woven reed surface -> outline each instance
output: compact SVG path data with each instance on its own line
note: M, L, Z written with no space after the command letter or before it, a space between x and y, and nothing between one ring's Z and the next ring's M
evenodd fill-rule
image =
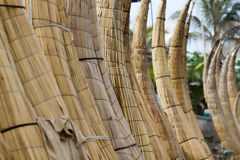
M9 160L13 159L12 158L11 153L10 155L9 149L6 143L5 142L4 138L3 137L1 133L0 136L0 159Z
M187 68L187 61L186 63L187 57L187 47L189 34L190 24L191 26L192 15L193 9L195 5L195 3L193 3L192 8L188 17L185 24L184 29L184 36L182 44L182 70L185 83L185 91L189 91L188 86ZM185 93L188 94L190 93Z
M240 142L240 131L236 124L235 120L234 119L233 113L231 109L231 106L228 91L227 79L228 67L229 61L231 57L231 53L230 53L225 60L223 65L221 69L219 80L219 96L221 104L222 109L225 117L230 125L229 127L232 127L233 132L236 136L237 137L239 142ZM217 63L216 65L218 65ZM216 72L217 74L217 71Z
M123 24L127 22L123 22L123 13L124 7L122 4L126 1L120 1L110 0L112 1L104 0L97 1L98 13L100 20L100 26L101 38L104 60L105 60L109 75L122 109L125 117L129 123L132 133L135 138L137 144L146 159L153 159L154 155L152 152L152 148L148 137L146 128L142 119L139 107L135 98L133 92L127 71L126 66L125 59L125 55L123 45L123 31L124 27Z
M140 108L145 126L146 126L148 135L153 148L154 154L157 160L158 159L170 159L164 142L161 137L163 136L158 132L158 130L156 124L152 119L153 115L152 115L151 111L150 111L146 109L150 108L147 103L144 99L143 95L137 83L137 81L134 72L133 72L131 64L130 63L126 65L129 67L127 67L131 84L135 98L137 99L138 105Z
M220 79L220 74L222 66L221 61L223 55L222 54L222 50L219 50L218 55L217 53L216 66L216 83L218 92L219 94L219 85L220 81L219 83Z
M59 89L50 67L42 50L38 40L34 34L32 27L29 22L29 20L24 9L19 8L1 7L0 10L1 15L3 24L7 33L12 55L22 84L24 88L26 95L34 108L38 116L42 116L49 119L54 119L64 115L68 116L68 112L60 93ZM9 1L5 1L1 0L1 4L16 5L22 6L22 1L18 0Z
M1 103L0 108L1 110L0 115L1 119L0 124L0 129L1 131L10 127L15 127L13 126L29 123L35 123L35 114L33 109L26 96L21 83L12 58L8 44L8 38L6 35L1 20L0 25L0 72L1 78L0 87ZM13 159L25 159L29 160L34 159L48 159L46 151L44 147L42 137L39 129L37 125L28 125L30 126L21 127L10 130L2 133L4 139L11 155ZM6 159L6 157L4 158L0 156L0 159Z
M238 128L240 129L240 121L238 112L240 104L239 106L240 101L239 103L240 94L238 94L238 97L237 95L236 100L233 113L234 118L236 122Z
M234 54L232 54L230 59L228 67L227 80L228 90L229 96L232 112L234 112L234 109L236 98L238 94L238 87L236 74L235 69L235 63L237 55L238 48L235 53L234 51ZM240 116L240 111L239 114Z
M131 56L129 40L129 24L130 20L129 17L130 7L125 7L124 10L123 18L124 30L123 29L124 35L124 39L123 39L125 59L128 73L132 88L133 88L133 93L135 97L137 100L138 105L142 114L143 119L145 126L146 126L148 135L153 148L154 154L157 160L158 159L169 159L169 156L167 150L166 150L162 139L157 129L156 124L152 119L151 117L153 117L151 111L149 112L150 111L146 109L150 109L147 105L146 101L144 100L143 95L140 90L138 85L137 84L136 78L130 62L130 56ZM124 6L127 6L127 1L125 1Z
M165 114L161 109L157 101L154 89L152 83L149 71L149 66L147 57L146 46L146 39L145 39L147 32L146 26L148 11L149 0L142 0L141 3L133 33L132 52L131 61L133 65L134 73L136 74L136 78L142 93L147 104L145 107L151 115L154 125L158 130L164 143L165 148L168 150L168 154L170 155L171 159L181 158L183 155L181 148L177 139L176 134L171 125Z
M188 118L189 122L192 126L198 138L201 142L202 143L205 150L208 155L211 156L211 153L204 139L200 129L192 107L191 102L189 91L186 91L185 82L186 77L184 77L184 73L183 69L187 69L182 67L182 56L183 54L182 49L183 51L184 32L183 32L188 11L191 0L187 0L185 6L180 15L176 26L174 32L171 42L169 50L168 61L168 65L171 77L172 82L178 99L182 107L186 117Z
M215 55L210 59L211 58L207 59L212 62L208 62L206 63L210 63L208 71L207 80L207 84L208 100L207 102L210 113L214 123L214 126L218 135L219 138L223 146L226 147L226 141L227 137L230 138L231 144L230 149L234 151L235 157L238 156L239 156L240 148L238 139L234 133L234 132L230 126L225 116L224 115L219 97L217 92L216 83L216 76L215 78L216 70L216 59L217 55L215 52Z
M134 73L132 65L130 62L130 56L131 56L129 40L129 16L124 16L122 17L127 18L123 20L127 22L123 23L125 24L124 29L124 52L126 59L126 63L127 69L129 76L134 95L137 100L138 105L141 111L144 123L147 129L147 131L150 141L151 142L156 159L170 159L170 158L167 151L163 141L160 134L157 129L158 127L151 117L153 117L153 115L147 103L144 99L143 95L139 88L139 85L137 84L136 77ZM129 14L130 10L130 6L129 9L125 9L124 11L124 15ZM126 5L126 0L125 3Z
M158 93L164 109L167 114L170 121L174 127L176 131L178 139L182 148L186 159L198 159L209 158L204 149L202 145L196 136L193 129L189 123L177 99L176 94L172 85L168 69L167 59L165 45L165 37L164 28L165 30L164 21L165 17L166 1L162 1L157 15L155 24L153 30L152 44L153 52L153 66Z
M79 65L76 64L79 63L77 56L76 51L71 44L71 36L69 32L62 29L56 26L52 26L48 27L38 27L34 29L50 65L58 84L61 94L70 114L70 118L72 118L81 130L85 136L107 136L107 132L106 132L97 109L96 110L95 103L89 89L85 82L84 84L85 79ZM32 6L33 14L32 12L33 22L34 26L46 24L59 24L61 23L66 25L66 19L65 8L62 6L65 5L65 1L53 1L55 0L47 1L40 0L32 2ZM87 149L91 159L107 159L116 158L113 156L115 153L109 141L110 140L97 140L99 144L96 144L96 141L88 141L88 145ZM75 88L74 83L80 85L80 89L84 88L86 91L81 92L79 98ZM71 71L78 72L79 76L78 77L80 81L76 81L76 77L72 79L72 75ZM82 112L83 109L87 115L88 121L86 122L84 115ZM71 56L75 58L70 63L69 59ZM90 101L87 103L83 101ZM42 6L41 8L38 6ZM91 127L91 131L89 127Z
M182 74L184 78L184 79L185 84L184 82L185 91L186 95L190 95L190 93L188 85L187 68L187 61L186 63L187 57L187 47L189 34L189 30L192 18L192 15L195 4L196 1L195 1L192 3L191 10L188 17L184 27L184 36L182 46L182 72L183 72ZM186 99L185 98L186 104L186 105L191 106L191 101L190 97Z
M184 36L184 32L183 32L187 15L187 14L191 0L187 0L187 1L183 10L182 10L180 15L176 26L174 32L171 42L169 50L168 60L168 64L169 70L172 80L173 85L177 95L177 97L181 104L185 113L189 113L189 111L193 108L188 108L192 106L186 106L185 103L184 99L185 97L185 92L183 88L183 82L184 80L183 73L181 65L182 55L182 43ZM190 118L187 114L186 116L189 118Z
M208 101L208 97L207 84L208 73L210 65L211 59L213 56L216 50L218 50L222 48L223 47L220 43L219 45L219 40L218 40L216 41L215 41L211 50L209 54L204 61L204 66L202 80L203 78L203 87L204 97L206 102Z
M96 9L95 4L97 3L93 0L93 1L69 1L68 18L68 22L69 28L73 31L74 41L80 62L82 66L95 100L97 103L98 109L100 110L101 116L105 123L105 125L108 129L110 138L111 138L113 146L121 159L134 159L141 158L142 156L137 147L132 145L136 144L135 143L122 112L107 73L107 71L104 62L100 60L88 59L82 60L80 59L87 58L102 57L101 46L99 41L100 37L97 28Z

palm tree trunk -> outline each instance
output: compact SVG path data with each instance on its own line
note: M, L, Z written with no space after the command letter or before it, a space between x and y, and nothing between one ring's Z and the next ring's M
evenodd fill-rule
M175 135L174 134L173 130L171 133L167 132L163 133L163 127L167 128L165 123L171 124L167 122L162 124L162 117L164 114L161 109L159 104L158 104L153 86L151 82L151 79L149 71L149 65L147 60L146 43L146 38L147 31L146 26L148 14L148 8L150 1L151 0L142 0L141 3L133 33L132 52L131 61L133 65L134 73L136 74L137 84L138 82L140 88L140 92L143 94L144 100L147 104L145 107L151 115L152 119L153 124L154 123L158 122L156 125L158 129L158 131L163 134L161 134L164 141L165 147L167 149L171 159L182 158L183 156L180 145L176 138L172 137L170 137L174 139L167 139L169 138L167 134L171 135ZM168 131L172 130L170 125ZM165 119L166 122L169 119ZM158 120L161 119L160 121Z
M131 2L128 0L126 1L108 0L97 1L100 29L102 43L103 55L109 72L110 78L123 111L125 117L129 123L131 130L140 149L146 159L155 159L154 155L151 151L152 151L152 147L147 134L147 130L144 124L138 104L133 92L126 66L126 60L123 45L123 37L124 23L124 19L123 10L125 9L123 5L124 2Z
M158 93L162 104L167 114L170 121L176 130L177 136L184 153L186 159L201 159L210 157L205 153L203 146L196 137L196 135L192 127L185 116L180 104L177 99L176 94L172 85L168 69L165 45L165 34L164 29L165 29L164 25L165 15L166 2L167 1L163 0L160 7L157 15L155 24L153 30L152 44L153 52L153 66Z
M186 78L183 74L187 72L182 70L187 68L182 68L183 47L184 36L184 32L182 32L184 29L186 19L189 6L192 0L188 0L183 11L181 13L171 41L169 52L169 56L168 63L170 73L172 82L178 99L179 100L185 114L197 135L200 141L201 140L205 150L208 155L212 155L204 139L200 129L192 107L189 91L185 83Z

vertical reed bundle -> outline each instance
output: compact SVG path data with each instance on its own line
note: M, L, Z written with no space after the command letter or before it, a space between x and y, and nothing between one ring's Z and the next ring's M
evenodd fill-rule
M171 159L182 158L183 156L181 148L175 134L172 129L171 126L166 116L165 123L163 123L163 118L164 114L159 105L156 98L149 71L149 66L147 57L146 46L146 38L147 31L146 27L148 12L148 8L150 1L148 0L142 0L141 3L133 33L132 52L131 61L133 65L134 72L136 75L137 82L140 89L140 91L143 95L147 105L144 106L152 118L152 122L157 124L155 125L161 135L161 137L164 141L164 145L167 150L169 155L170 155ZM168 123L169 126L164 126ZM163 133L163 127L165 131ZM169 130L172 130L170 134ZM168 127L168 131L166 128ZM126 43L125 46L126 48Z
M169 73L170 71L171 78L176 94L181 106L183 107L183 110L187 117L190 122L191 123L192 123L191 119L190 110L193 108L189 108L192 106L186 106L185 101L185 91L183 88L183 82L184 76L183 78L183 73L181 65L182 55L182 44L184 36L184 32L183 32L187 15L190 3L191 3L191 0L187 0L187 1L184 8L181 12L176 26L174 31L169 50L168 61Z
M219 50L218 55L217 53L216 64L216 84L218 92L219 94L219 85L220 81L219 83L220 79L220 74L222 66L221 62L222 54L222 50Z
M238 112L239 110L239 108L240 104L239 106L240 101L239 103L240 94L238 94L238 97L237 95L236 100L233 113L237 126L240 128L240 121Z
M23 8L0 7L0 13L4 27L8 36L11 51L16 67L18 73L26 94L30 102L34 108L38 116L42 116L48 119L54 119L60 117L64 115L68 116L68 112L60 93L58 86L44 54L39 42L34 34L32 27L29 22L26 12ZM12 5L23 6L23 1L17 0L8 1L4 0L1 0L0 3L4 5Z
M98 30L95 1L96 0L86 1L71 0L68 4L68 13L67 11L68 19L68 24L72 31L73 31L74 41L78 55L81 65L85 71L84 73L88 79L89 85L101 114L102 119L105 121L105 125L109 131L109 135L115 151L117 152L120 159L132 159L143 158L137 147L135 143L125 119L123 115L117 99L115 95L114 91L105 67L104 61L102 61L102 55L100 41L100 36ZM79 25L84 24L86 25Z
M192 8L185 24L184 29L184 36L182 46L182 67L183 75L185 82L185 90L187 93L185 94L189 94L188 82L187 71L187 65L186 61L187 57L187 46L188 42L189 30L192 18L192 14L194 6L195 6L195 2L194 0L192 7Z
M159 8L155 24L153 30L152 49L153 47L153 66L159 97L167 114L170 121L173 125L176 131L178 139L185 155L186 159L200 159L209 158L210 156L206 154L202 145L198 139L193 129L185 116L180 104L177 99L176 94L172 85L168 69L165 45L165 37L164 28L165 30L164 22L165 18L166 0L163 0Z
M222 66L219 78L219 87L218 92L221 104L221 105L224 115L228 122L230 126L228 127L232 127L232 130L234 134L235 134L238 139L239 143L240 141L240 131L236 124L233 114L232 109L231 111L231 106L229 98L228 90L227 79L228 67L231 56L231 53L229 53L229 54L225 60L223 66ZM217 63L216 65L218 65ZM217 74L217 71L216 72Z
M182 46L182 70L185 84L184 82L184 84L186 95L190 95L189 90L188 84L187 69L187 65L186 61L187 57L187 48L189 32L190 24L191 24L193 8L194 8L196 1L194 1L192 5L192 8L189 15L184 27L184 36ZM184 99L186 100L186 104L187 106L191 106L191 102L190 98L186 98L188 99Z
M186 117L188 118L190 124L191 124L195 131L197 136L201 142L205 150L208 155L212 155L204 139L198 124L197 120L193 111L192 105L191 103L189 91L187 87L185 85L186 77L184 77L184 73L187 71L183 71L183 69L187 69L182 67L183 47L184 36L184 32L181 31L183 31L186 24L185 23L189 7L191 0L187 0L185 7L182 11L180 15L172 38L169 50L169 54L168 65L171 77L172 82L178 99L182 107Z
M114 88L123 111L125 117L129 123L131 130L139 147L146 159L153 159L155 155L151 152L152 148L148 138L145 126L140 112L139 107L133 93L132 87L130 82L126 67L125 56L123 48L123 32L124 28L123 23L123 11L124 7L122 3L126 1L108 0L99 0L97 3L100 26L103 54L109 73L110 78Z
M230 138L231 142L230 145L231 143L230 149L234 151L235 157L236 159L239 158L240 148L240 144L238 140L226 118L224 115L221 105L221 103L217 92L216 83L216 62L217 54L215 53L213 57L208 59L209 61L210 59L211 63L207 62L209 64L211 64L209 66L207 78L207 87L208 97L207 104L208 102L208 107L210 111L214 124L216 130L219 138L220 139L223 146L226 147L226 142L227 138ZM221 44L220 47L217 49L221 48Z
M207 82L208 74L209 69L211 60L215 53L216 50L217 52L222 49L223 45L224 44L220 43L219 44L220 40L216 40L218 41L215 41L211 50L209 54L205 60L204 64L203 75L202 80L203 78L203 88L205 101L207 102L208 100Z
M149 138L152 145L154 154L157 160L158 159L166 159L166 160L170 159L170 156L168 150L167 152L166 144L162 139L156 127L156 123L154 122L152 118L153 116L151 112L152 111L147 110L147 108L150 108L144 99L143 95L139 88L139 86L138 85L135 91L134 89L134 93L136 100L137 98L138 105L142 114L143 121L146 127ZM134 83L137 85L136 79ZM130 76L129 78L131 78Z
M2 135L0 133L0 159L8 160L12 160L12 157L9 151L7 144L6 144L4 139Z
M14 64L10 51L7 38L1 20L0 25L0 71L1 79L0 86L1 104L0 106L1 110L0 115L1 119L0 124L0 131L2 132L0 141L2 141L2 137L4 138L13 159L18 159L22 160L27 159L49 159L46 150L45 150L41 133L37 125L35 120L36 116L34 111L26 96L21 83ZM7 152L3 154L1 153L2 149L7 150L4 148L0 144L0 159L8 159L9 155L6 154Z
M89 89L84 82L85 78L82 72L80 66L76 64L79 63L74 47L71 42L71 37L70 32L63 29L57 26L46 26L49 24L60 24L66 28L66 17L64 5L65 5L65 0L58 1L54 0L50 2L48 1L37 0L32 2L32 14L33 20L32 24L34 25L35 32L38 38L53 72L60 90L60 92L67 107L71 118L72 118L81 130L85 136L107 136L107 133L103 124L99 113L95 106L95 103L92 97L91 93ZM107 140L98 140L98 144L94 141L87 141L87 150L91 159L107 159L116 158L115 153L109 141ZM74 86L74 82L76 82L76 79L71 77L71 71L77 71L79 74L78 78L83 81L77 81L77 84L81 86L81 88L88 88L82 93L87 94L80 97L79 98ZM85 116L89 119L87 123L81 109L85 108L89 112L86 112L88 116ZM75 59L75 63L69 63L68 58L72 54ZM88 126L95 126L92 130ZM84 103L84 101L88 101L88 103ZM41 8L38 6L42 6Z
M133 88L133 93L135 97L140 110L141 111L143 120L147 130L147 133L151 142L156 159L170 159L170 158L166 149L165 144L162 139L162 135L159 133L155 123L152 118L153 116L152 112L151 112L150 108L144 99L143 95L137 83L135 75L130 59L131 51L130 53L129 34L129 17L127 16L123 16L123 24L125 24L124 29L124 52L126 61L127 71L129 75L129 79L131 83L131 87ZM125 9L124 11L124 15L129 13L130 11L130 6L129 9ZM128 6L126 0L124 6Z
M171 126L168 126L167 130L163 133L163 129L162 127L166 127L164 126L160 126L156 127L155 128L156 124L151 117L153 117L152 110L151 112L150 107L146 106L148 105L145 100L144 101L143 95L139 88L139 86L137 83L130 59L131 54L130 50L129 35L129 26L130 18L129 20L130 7L128 7L131 2L131 1L127 2L126 0L125 3L123 3L125 7L123 11L124 12L123 17L124 31L124 48L125 60L130 81L133 89L133 93L137 101L139 107L142 114L143 120L146 127L149 138L153 148L156 159L169 159L169 156L165 146L166 146L162 139L164 133L169 133L169 130ZM158 129L161 130L161 134L158 130ZM160 129L158 128L160 127L162 128ZM161 117L160 118L162 121Z
M235 52L231 55L230 61L228 66L227 81L229 97L232 111L234 114L234 109L236 98L238 94L238 87L235 69L235 62L239 48L237 48ZM240 116L240 111L239 114Z

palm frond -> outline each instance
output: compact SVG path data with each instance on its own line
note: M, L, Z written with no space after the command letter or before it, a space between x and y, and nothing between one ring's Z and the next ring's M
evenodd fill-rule
M181 12L179 9L178 11L175 12L168 18L172 20L177 20Z

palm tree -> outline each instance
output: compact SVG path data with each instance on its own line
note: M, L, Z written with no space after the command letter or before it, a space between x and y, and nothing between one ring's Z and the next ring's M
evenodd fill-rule
M238 37L240 36L240 15L238 11L240 8L240 3L238 2L233 3L233 0L201 0L198 4L201 8L201 13L204 18L200 21L200 17L194 15L192 19L193 27L196 28L195 32L192 32L193 37L197 38L201 38L202 32L201 34L201 29L203 29L204 33L205 39L212 44L216 41L216 39L224 34L227 35L227 39L231 38ZM180 11L177 11L171 15L169 19L177 19L179 15Z

